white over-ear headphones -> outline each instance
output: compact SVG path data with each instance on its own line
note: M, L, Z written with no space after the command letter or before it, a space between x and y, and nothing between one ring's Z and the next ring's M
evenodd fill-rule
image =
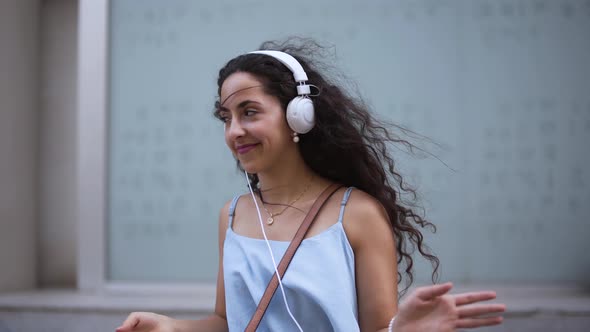
M293 131L300 134L304 134L310 131L315 124L315 118L313 102L309 97L310 91L310 87L307 83L308 78L300 63L292 56L286 53L279 51L263 50L261 51L254 51L248 53L264 54L273 57L285 65L293 74L295 80L298 84L297 89L298 96L289 102L286 111L286 116L288 124Z

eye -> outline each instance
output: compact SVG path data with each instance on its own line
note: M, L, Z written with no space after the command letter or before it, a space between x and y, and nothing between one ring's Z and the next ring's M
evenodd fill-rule
M227 113L228 112L217 112L215 115L215 117L219 119L221 122L226 123L231 120Z
M247 116L252 116L256 114L257 112L256 110L252 109L247 109L244 111L244 115Z

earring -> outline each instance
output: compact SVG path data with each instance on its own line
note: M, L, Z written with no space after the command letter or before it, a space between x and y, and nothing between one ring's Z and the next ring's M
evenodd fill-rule
M299 135L298 137L298 133L294 132L292 135L293 137L293 141L294 143L298 143L300 140Z

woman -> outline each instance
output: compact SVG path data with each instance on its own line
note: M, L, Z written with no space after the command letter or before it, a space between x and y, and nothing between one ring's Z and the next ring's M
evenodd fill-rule
M499 324L503 318L486 314L505 311L504 305L494 304L465 305L495 298L494 292L479 292L447 296L451 283L420 288L410 294L398 308L398 285L405 275L412 283L412 246L434 264L433 280L438 268L438 259L427 251L420 228L434 226L399 201L403 192L412 193L394 167L394 161L388 151L388 143L410 144L396 138L368 112L367 108L321 74L303 54L313 43L299 45L264 43L261 50L275 49L281 52L257 52L241 55L229 61L219 73L215 115L224 123L226 144L247 176L251 193L237 197L222 208L219 221L219 246L220 256L215 314L203 321L178 320L151 313L132 313L117 331L243 331L250 320L276 266L305 216L322 191L334 183L344 186L332 195L317 215L284 276L280 291L275 294L259 326L260 331L424 331L451 331L457 328ZM398 272L398 264L405 264L404 274Z

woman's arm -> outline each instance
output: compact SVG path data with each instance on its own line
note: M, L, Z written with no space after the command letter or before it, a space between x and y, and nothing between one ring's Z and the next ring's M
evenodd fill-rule
M387 332L389 323L395 314L396 318L392 327L395 332L454 331L458 328L473 328L501 324L502 317L495 315L506 310L505 304L481 304L482 301L487 301L495 298L495 293L491 291L472 292L452 295L448 293L453 285L449 283L420 287L413 291L397 307L397 258L394 239L385 211L379 202L362 191L354 190L345 211L343 222L348 237L355 254L355 263L359 324L361 331L370 331Z
M397 311L397 260L394 236L388 222L387 214L381 204L371 196L359 190L353 190L345 210L343 225L354 252L359 324L361 331L377 331L383 329L387 330L388 324Z
M220 212L218 232L219 262L216 291L216 301L214 314L204 319L198 320L178 320L162 315L146 312L135 312L129 315L120 327L115 330L118 332L196 332L200 331L223 332L228 332L226 316L225 295L223 272L223 245L228 224L229 207L230 201L224 205Z

